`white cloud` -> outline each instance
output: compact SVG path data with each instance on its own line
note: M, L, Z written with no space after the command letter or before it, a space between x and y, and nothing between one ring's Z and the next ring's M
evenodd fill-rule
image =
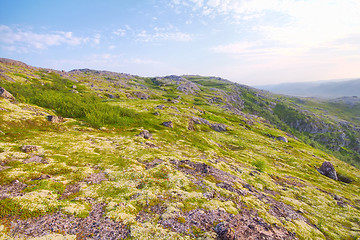
M26 49L28 50L32 48L41 49L45 49L51 46L68 45L73 46L77 46L89 42L90 40L89 38L75 37L72 32L66 32L58 31L50 33L36 33L29 30L15 29L8 27L10 26L0 25L0 42L3 48L8 50L15 49L15 51L20 51L17 49ZM96 37L94 42L98 41Z
M192 40L192 35L185 33L177 31L171 32L167 31L164 29L155 28L153 33L150 33L144 30L137 34L137 40L140 41L147 42L166 41L171 41L188 42Z
M119 28L112 33L115 34L117 36L121 36L121 37L126 35L126 30L121 28Z

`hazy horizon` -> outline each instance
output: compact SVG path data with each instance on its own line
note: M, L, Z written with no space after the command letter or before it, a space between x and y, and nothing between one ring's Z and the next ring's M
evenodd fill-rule
M344 1L306 0L301 1L293 0L244 1L236 0L179 0L99 1L72 1L14 0L12 1L0 1L0 57L22 61L30 65L67 71L82 68L120 72L143 76L186 75L199 75L220 77L235 82L252 86L294 82L305 82L336 79L354 79L360 77L360 40L360 2L349 0Z

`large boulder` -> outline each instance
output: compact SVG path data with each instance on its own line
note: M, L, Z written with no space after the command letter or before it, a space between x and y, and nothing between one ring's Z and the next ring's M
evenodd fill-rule
M338 180L337 174L334 167L331 162L325 161L321 166L321 167L317 169L319 173L328 177L334 180Z
M0 87L0 97L11 100L15 100L15 98L11 95L13 94L11 94L2 87Z

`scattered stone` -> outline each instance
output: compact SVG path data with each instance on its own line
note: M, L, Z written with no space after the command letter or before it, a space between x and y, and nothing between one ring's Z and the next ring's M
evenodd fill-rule
M105 205L104 203L98 203L93 205L92 210L86 218L77 217L59 212L52 214L47 214L43 216L24 220L20 219L13 220L9 220L12 227L9 233L12 236L18 236L15 238L27 239L34 238L49 239L46 235L53 233L61 233L65 235L76 235L76 239L97 239L101 240L110 239L126 239L130 234L130 227L123 224L103 216Z
M42 174L40 177L32 179L33 180L37 180L50 179L51 177L51 176L46 174Z
M22 162L26 164L34 162L37 163L42 163L46 164L49 162L42 157L38 156L32 156L31 158L27 159L26 159Z
M0 87L0 97L11 100L15 100L15 99L12 94L11 94L2 87Z
M165 121L167 122L163 122L162 125L170 128L173 128L173 124L172 121Z
M147 130L144 130L137 135L135 136L139 136L142 137L146 139L151 139L152 138L152 134Z
M7 198L19 196L22 196L24 193L21 191L27 187L27 185L17 180L16 180L11 183L6 185L0 186L0 200Z
M144 144L151 148L160 148L158 146L150 142L147 142Z
M108 97L112 99L116 98L116 96L112 94L108 93L110 94L107 94Z
M341 197L337 195L334 195L334 199L338 201L339 199L340 201Z
M39 146L31 145L25 145L21 147L21 150L26 153L36 151L38 151L40 147Z
M66 186L64 193L61 195L59 199L62 200L67 198L71 195L80 191L80 187L81 188L79 184L75 183L76 184L71 184Z
M214 130L218 132L222 132L227 131L227 126L224 124L211 124L210 127Z
M320 168L317 169L319 173L328 177L334 180L338 180L337 174L334 167L331 162L325 161Z
M59 116L49 115L46 117L48 121L55 123L58 123L63 122L64 118L63 120L63 117Z
M155 116L159 116L161 114L159 112L155 112L154 114Z
M280 136L276 138L277 140L282 141L286 143L288 142L287 138L282 136Z
M90 184L99 184L103 181L106 181L107 179L104 172L101 171L97 173L92 173L91 175L87 177L85 181Z
M219 239L222 240L236 240L234 232L231 228L227 222L222 222L218 224L217 224L214 229L217 234Z
M73 85L72 88L75 89L78 87L75 85Z

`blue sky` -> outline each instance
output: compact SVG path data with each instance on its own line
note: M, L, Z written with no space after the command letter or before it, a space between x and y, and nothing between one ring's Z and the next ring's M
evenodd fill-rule
M160 76L172 74L196 74L208 76L217 76L248 85L254 85L286 82L336 79L360 77L360 0L167 0L65 0L59 1L31 0L0 0L0 57L10 58L22 61L30 65L65 70L80 68L87 68L128 73L143 76Z

